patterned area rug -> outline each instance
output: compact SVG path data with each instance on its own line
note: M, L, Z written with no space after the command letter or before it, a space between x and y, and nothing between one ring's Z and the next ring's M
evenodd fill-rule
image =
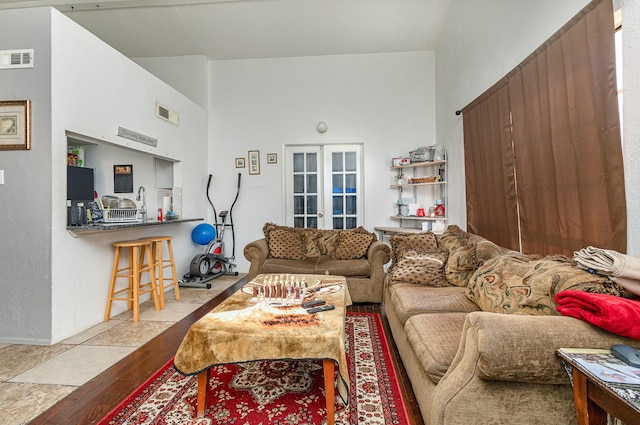
M223 365L212 368L209 384L209 398L204 418L194 419L197 390L197 376L184 376L174 370L172 360L160 370L101 421L100 425L122 424L257 425L275 424L284 425L311 425L326 424L326 409L321 361L310 360L306 361L264 361ZM337 396L335 423L339 425L361 424L376 425L408 425L409 421L388 349L379 315L367 313L347 313L345 338L351 383L349 404L345 405Z

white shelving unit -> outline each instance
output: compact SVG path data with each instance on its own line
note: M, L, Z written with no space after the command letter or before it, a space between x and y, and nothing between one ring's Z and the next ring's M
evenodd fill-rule
M418 162L407 165L393 166L389 169L395 173L395 180L398 181L403 174L407 181L400 184L391 184L390 188L398 190L398 201L406 199L406 192L411 191L410 197L425 210L425 216L408 215L407 204L400 202L396 204L398 210L396 215L389 216L391 219L399 222L399 226L395 228L391 227L382 227L376 228L382 236L395 233L414 233L422 230L422 222L447 221L446 208L446 195L447 183L446 179L447 173L446 168L447 160ZM445 207L445 216L429 217L429 207L434 206L436 199L442 199ZM422 181L429 178L435 177L434 181Z

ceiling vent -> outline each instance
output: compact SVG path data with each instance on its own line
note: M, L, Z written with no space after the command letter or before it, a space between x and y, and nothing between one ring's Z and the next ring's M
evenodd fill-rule
M30 68L33 68L33 63L34 49L23 49L21 50L8 50L0 51L0 69Z
M173 124L179 126L180 122L180 118L178 113L164 106L159 103L156 103L156 107L157 117Z

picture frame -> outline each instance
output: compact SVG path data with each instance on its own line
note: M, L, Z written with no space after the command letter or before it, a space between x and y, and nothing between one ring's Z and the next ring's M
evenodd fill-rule
M0 150L31 150L31 100L12 100L10 101L0 101Z
M275 153L268 153L266 158L267 164L276 164L277 162L277 154Z
M245 158L241 157L237 157L239 158L235 158L235 168L245 168Z
M114 193L133 193L133 165L129 164L124 165L113 165L114 173Z
M252 175L256 175L260 174L260 154L259 150L251 150L249 151L248 152L248 158L249 174Z

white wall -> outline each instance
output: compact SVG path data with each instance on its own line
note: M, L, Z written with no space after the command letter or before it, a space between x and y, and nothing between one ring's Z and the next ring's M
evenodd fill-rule
M208 99L207 95L208 91L207 57L199 55L189 55L191 56L151 58L131 58L137 63L182 93L197 104L206 109Z
M51 328L51 217L49 213L52 202L51 191L51 141L50 16L45 8L29 13L24 11L10 10L0 12L0 50L33 48L35 68L0 70L0 100L21 100L30 99L32 103L32 149L22 151L0 151L0 169L5 171L5 184L0 186L0 256L0 341L6 340L46 342L50 336Z
M262 225L268 221L283 223L282 174L282 145L345 142L364 144L365 226L372 231L374 226L398 224L389 220L397 195L396 191L388 188L393 176L389 169L393 156L406 155L415 147L435 144L435 123L434 52L414 52L410 53L332 56L220 61L210 61L210 93L209 97L210 137L209 165L214 178L212 193L217 210L228 209L233 199L237 172L242 171L243 183L239 200L234 210L234 222L236 226L236 255L240 271L248 271L248 265L241 250L249 241L262 237ZM234 157L247 157L247 150L259 149L261 153L261 175L247 175L247 169L235 169ZM271 152L279 153L278 165L266 164L265 155ZM321 136L315 129L319 121L327 122L329 130Z
M191 242L190 231L197 223L171 224L158 228L108 232L74 238L66 229L66 156L68 131L123 148L109 151L108 158L91 158L86 162L97 164L101 174L111 173L112 165L104 162L145 164L134 169L134 184L153 190L154 180L151 164L140 158L155 156L176 160L174 184L183 188L183 217L204 217L207 206L201 195L204 186L199 177L206 169L207 137L207 119L205 110L98 39L53 8L0 11L0 49L36 47L34 70L10 70L11 79L0 79L1 98L33 99L34 103L34 138L32 151L2 154L0 168L5 170L6 185L0 187L3 205L22 205L7 221L0 220L2 260L0 266L3 286L9 288L8 295L0 298L0 342L56 343L102 321L104 313L113 256L112 242L163 233L173 236L178 273L186 273L191 258L200 248ZM156 148L115 136L119 125L159 139ZM156 100L181 113L181 125L177 127L157 118L154 113ZM126 310L126 302L113 305L112 316ZM34 31L34 22L42 25L35 26L43 32Z

